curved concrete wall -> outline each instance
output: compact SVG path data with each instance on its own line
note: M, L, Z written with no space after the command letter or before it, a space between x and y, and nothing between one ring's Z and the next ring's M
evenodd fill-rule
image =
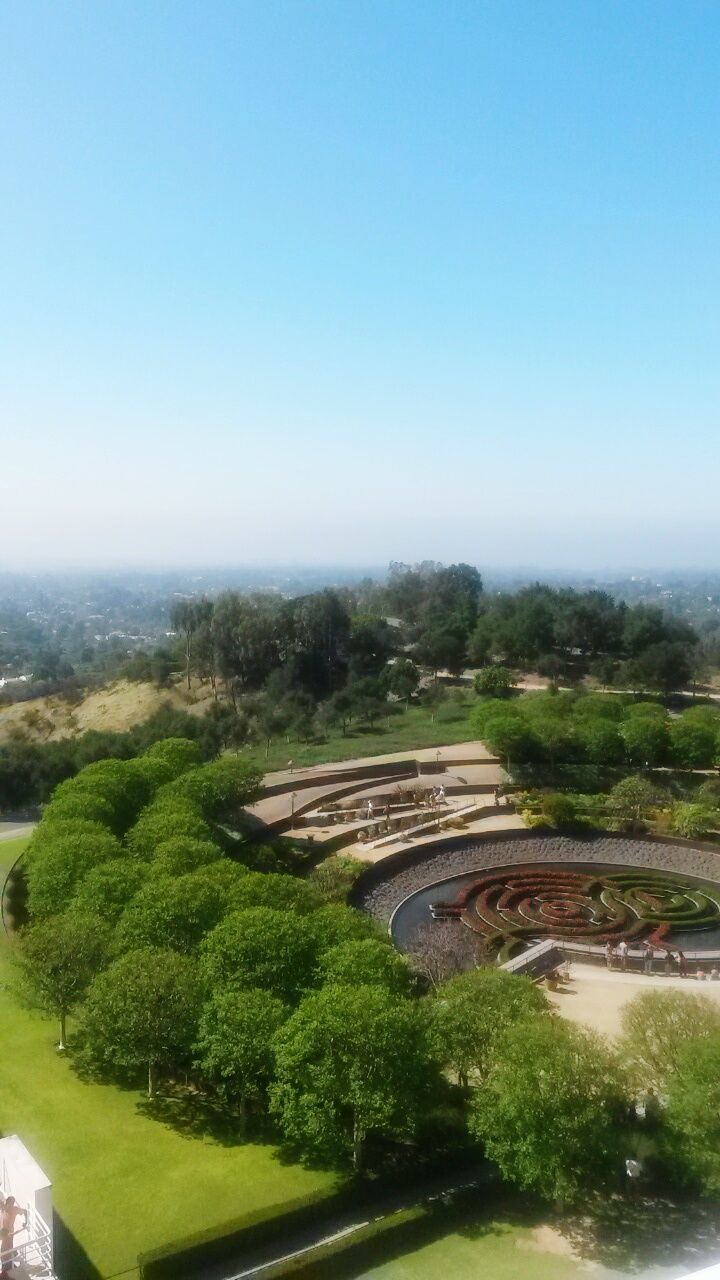
M634 837L611 833L565 836L553 831L543 834L536 829L509 836L503 832L478 838L459 836L391 855L381 863L375 864L360 876L350 895L350 903L386 921L402 900L419 889L451 876L503 866L533 862L596 862L682 873L720 884L720 847L673 838Z

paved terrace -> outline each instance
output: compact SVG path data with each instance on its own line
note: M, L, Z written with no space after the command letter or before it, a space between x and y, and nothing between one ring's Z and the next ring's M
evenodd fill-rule
M348 848L361 859L374 862L407 845L437 840L439 830L450 828L480 834L484 831L522 828L522 821L508 809L504 801L499 809L495 804L494 791L508 782L508 774L480 741L395 753L272 772L265 776L263 797L248 811L271 837L291 831L295 837L333 848ZM394 838L387 830L388 814L392 825L402 816L404 829ZM443 803L432 803L431 792L444 788ZM408 790L425 793L425 798L412 802ZM366 842L357 842L359 832L369 833ZM367 801L372 801L373 813L368 817Z

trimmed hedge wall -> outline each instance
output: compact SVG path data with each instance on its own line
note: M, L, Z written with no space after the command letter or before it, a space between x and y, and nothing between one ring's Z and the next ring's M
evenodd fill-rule
M219 1264L243 1252L262 1247L287 1234L294 1233L319 1224L336 1213L347 1211L359 1202L358 1189L353 1183L339 1189L320 1191L279 1204L247 1213L216 1227L196 1232L163 1249L146 1252L137 1257L141 1280L176 1280L187 1272L197 1269L203 1264Z
M252 1262L248 1255L313 1228L322 1226L337 1217L352 1211L364 1211L370 1216L374 1210L385 1212L381 1207L387 1196L398 1196L398 1176L388 1175L371 1181L348 1181L338 1188L332 1188L244 1214L213 1228L194 1233L163 1248L140 1254L137 1262L142 1280L181 1280L186 1276L201 1276L208 1267L241 1259L249 1266ZM414 1222L417 1211L387 1210L387 1216L343 1238L302 1257L267 1271L269 1277L289 1275L322 1259L335 1255L395 1224L407 1213ZM422 1178L402 1184L404 1197L415 1197L419 1205L428 1194L428 1177L436 1177L441 1169L462 1176L462 1170L479 1171L477 1150L463 1154L455 1151L449 1159L439 1160Z

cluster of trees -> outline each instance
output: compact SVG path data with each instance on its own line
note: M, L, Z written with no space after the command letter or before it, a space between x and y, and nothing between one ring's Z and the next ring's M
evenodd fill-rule
M225 820L257 794L258 775L233 759L202 764L196 743L170 738L129 761L99 761L59 787L31 843L28 873L31 922L21 933L17 953L26 993L60 1020L63 1045L68 1013L77 1013L75 1045L79 1064L104 1078L141 1082L153 1096L161 1076L188 1074L234 1116L242 1133L252 1115L269 1115L286 1141L303 1157L363 1168L376 1144L417 1141L450 1110L468 1142L478 1142L511 1182L546 1196L570 1200L591 1184L618 1177L628 1141L628 1102L632 1095L652 1087L670 1098L663 1125L668 1146L683 1177L717 1191L720 1167L710 1116L716 1114L719 1013L700 998L693 1003L653 1006L630 1014L621 1053L614 1055L598 1037L554 1017L543 993L529 981L492 968L474 969L428 987L369 918L338 901L356 868L343 858L303 879L278 870L271 851L223 850Z
M471 712L472 727L518 774L551 784L583 774L601 784L620 770L651 769L666 765L682 770L711 768L720 761L720 708L704 705L695 706L672 718L661 704L651 701L637 701L621 695L587 694L548 692L526 694L511 701L499 697L482 699Z
M668 616L656 606L628 605L599 590L580 592L570 588L556 589L539 584L513 593L495 595L481 613L469 642L469 655L474 665L484 665L492 661L522 668L532 667L552 678L580 676L589 672L603 683L637 692L651 690L666 694L688 685L695 675L698 637L688 623Z

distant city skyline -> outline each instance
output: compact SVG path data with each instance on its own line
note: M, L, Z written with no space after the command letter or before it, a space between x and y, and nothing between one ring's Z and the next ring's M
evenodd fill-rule
M706 0L457 1L313 0L313 4L113 0L96 7L27 0L0 13L5 195L0 212L3 257L0 331L0 569L386 564L427 559L578 572L715 569L719 564L720 384L720 7Z

